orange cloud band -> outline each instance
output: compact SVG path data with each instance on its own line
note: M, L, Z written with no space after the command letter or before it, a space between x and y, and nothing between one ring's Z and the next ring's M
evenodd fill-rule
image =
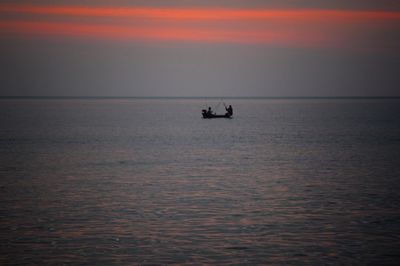
M146 8L128 7L124 8L120 7L92 7L70 6L57 7L53 6L12 5L0 5L0 12L5 13L22 13L46 15L85 16L108 17L127 17L157 19L192 20L249 20L272 19L295 20L369 20L400 20L400 12L376 11L338 10L302 9L297 10L273 9L233 9L211 8Z
M37 22L15 21L0 21L0 31L4 34L9 34L20 33L24 34L68 36L79 37L92 37L108 39L129 40L143 40L184 41L219 42L252 43L268 43L284 45L291 45L294 43L299 46L316 46L335 42L326 35L321 34L312 31L299 33L295 31L251 30L204 29L200 28L197 29L181 27L177 28L169 27L142 27L126 26L61 23Z
M400 49L400 40L396 37L400 27L400 12L324 10L242 9L202 8L143 8L131 7L127 8L63 6L0 5L0 14L7 14L0 21L0 34L4 35L13 34L56 36L72 36L82 38L99 38L111 40L148 40L171 41L214 42L244 43L249 44L271 44L280 46L301 47L328 47L358 49L384 49L396 50Z

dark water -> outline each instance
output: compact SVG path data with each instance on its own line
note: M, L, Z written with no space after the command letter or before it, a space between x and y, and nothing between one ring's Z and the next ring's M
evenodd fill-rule
M400 256L400 100L364 99L253 100L247 99L228 100L234 106L234 119L205 120L200 118L201 109L212 100L192 99L114 99L26 100L1 99L0 104L0 216L0 264L77 264L81 265L198 263L223 264L318 265L328 264L343 265L375 265L396 264Z

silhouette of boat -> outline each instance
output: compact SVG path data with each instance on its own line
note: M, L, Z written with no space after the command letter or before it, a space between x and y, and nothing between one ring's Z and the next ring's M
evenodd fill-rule
M232 115L231 115L227 113L223 115L211 114L210 114L204 109L203 108L202 113L203 118L207 119L216 118L232 118Z

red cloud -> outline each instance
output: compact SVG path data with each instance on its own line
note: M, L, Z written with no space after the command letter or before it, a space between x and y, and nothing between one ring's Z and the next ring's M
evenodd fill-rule
M204 8L200 9L165 8L136 8L128 7L124 8L106 7L90 7L68 6L59 7L51 6L8 5L0 5L0 12L19 13L26 13L46 15L83 16L116 17L130 17L141 18L164 19L189 20L251 20L260 19L307 20L396 20L400 20L400 12L369 11L322 10L314 9L284 10L286 9L240 9Z

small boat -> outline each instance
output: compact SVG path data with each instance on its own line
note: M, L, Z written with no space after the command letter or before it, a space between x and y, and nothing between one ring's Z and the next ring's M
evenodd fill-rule
M207 119L216 118L232 118L232 115L228 113L227 113L223 115L212 114L211 112L211 114L207 112L208 111L204 109L203 108L202 113L203 118Z

